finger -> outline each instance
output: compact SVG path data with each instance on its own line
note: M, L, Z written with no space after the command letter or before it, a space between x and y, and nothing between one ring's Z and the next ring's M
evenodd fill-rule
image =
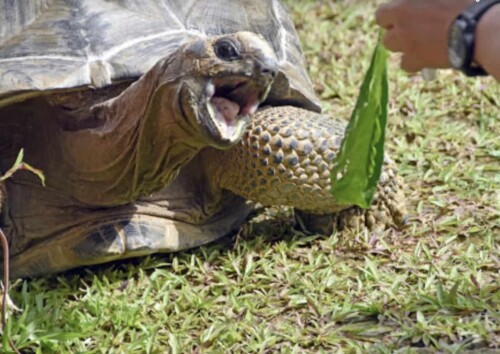
M418 59L413 56L410 56L406 54L405 53L402 57L401 62L401 68L405 71L412 73L418 72L424 68Z
M404 42L399 35L399 31L398 31L394 28L392 29L387 31L384 36L383 41L384 46L389 50L395 52L403 52L404 50Z
M375 16L375 20L377 24L378 25L383 28L387 29L391 29L392 28L394 24L393 23L394 20L392 12L392 8L391 3L386 3L381 5L380 5L376 11Z

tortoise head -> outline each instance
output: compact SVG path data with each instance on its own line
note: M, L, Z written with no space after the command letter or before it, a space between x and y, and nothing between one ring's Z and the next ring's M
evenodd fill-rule
M182 74L175 80L180 84L177 93L182 117L178 117L188 129L197 131L204 144L219 148L226 148L231 146L239 140L251 116L262 102L266 99L278 69L277 57L266 40L256 34L248 32L238 32L232 34L209 37L193 40L182 47L182 61L180 65Z

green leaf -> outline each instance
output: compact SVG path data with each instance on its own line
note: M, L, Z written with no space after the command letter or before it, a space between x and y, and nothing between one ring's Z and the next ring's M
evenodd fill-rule
M445 306L447 301L446 296L446 294L440 282L439 281L436 285L436 295L438 302L440 306Z
M380 176L384 157L384 151L385 129L387 118L388 90L387 69L387 61L388 53L379 42L376 47L368 70L365 75L355 107L345 133L339 152L335 158L331 176L332 184L331 193L340 205L357 205L363 208L368 208L372 202Z
M27 170L38 176L43 186L45 186L45 177L42 171L31 166L23 162L22 169Z
M17 169L22 162L23 162L24 156L24 149L21 149L19 152L15 162L13 166L12 165L12 169Z
M21 168L21 166L24 156L24 151L22 148L19 152L17 157L16 160L13 165L4 175L0 177L0 182L2 182L7 179L11 177L15 172Z

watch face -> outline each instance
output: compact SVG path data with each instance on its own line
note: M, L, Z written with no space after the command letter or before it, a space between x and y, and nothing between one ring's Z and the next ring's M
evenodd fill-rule
M462 27L457 20L452 26L450 30L448 45L449 59L451 64L453 68L459 69L463 67L466 59L467 53L467 49L465 45L464 33Z

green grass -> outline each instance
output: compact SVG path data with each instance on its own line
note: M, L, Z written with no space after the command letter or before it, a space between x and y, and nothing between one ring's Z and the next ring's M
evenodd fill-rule
M227 238L216 244L179 254L158 256L75 271L49 278L18 282L11 291L12 300L23 310L10 318L9 330L18 347L28 353L178 353L267 352L422 353L499 352L500 348L500 156L499 85L492 79L467 79L457 73L441 72L438 80L428 83L399 71L395 54L391 59L389 121L387 147L408 184L407 195L412 221L406 230L373 235L348 233L325 237L304 235L292 229L290 215L286 210L271 210L247 223L236 239ZM327 112L333 116L349 117L378 34L373 21L373 2L289 1L300 34L314 84Z

